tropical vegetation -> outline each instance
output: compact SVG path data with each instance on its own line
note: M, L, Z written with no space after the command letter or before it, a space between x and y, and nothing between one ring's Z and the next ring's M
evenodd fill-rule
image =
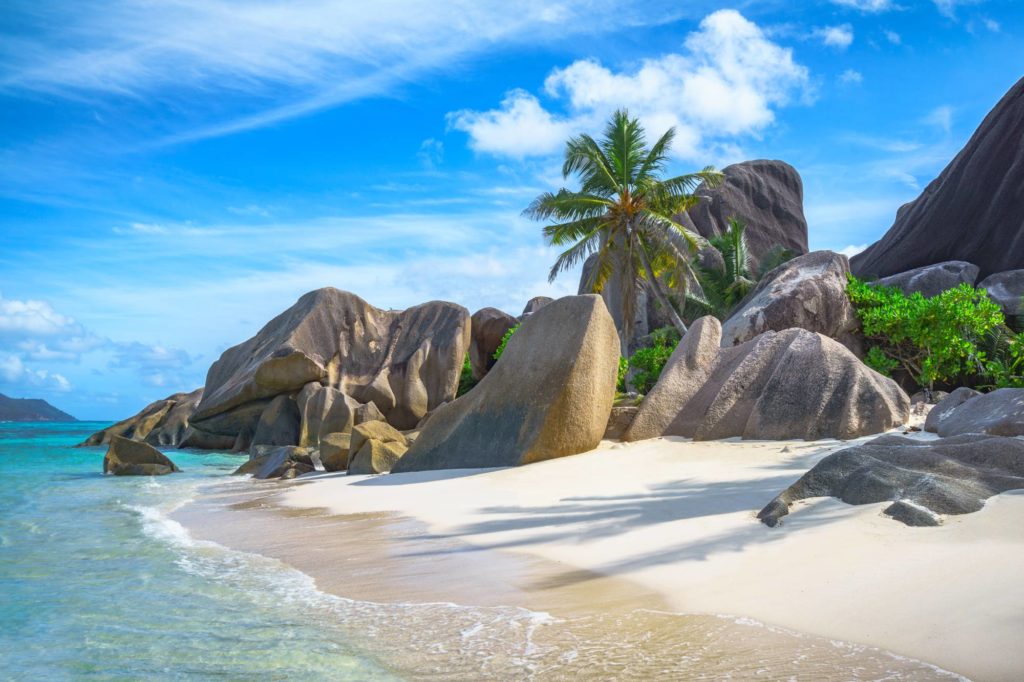
M533 219L549 222L542 230L549 244L565 248L551 268L549 279L582 263L593 252L598 256L584 283L584 289L599 293L613 277L617 280L622 314L621 345L626 350L635 328L637 293L642 286L656 298L679 333L685 333L687 326L671 302L660 277L684 285L695 275L691 258L705 242L702 237L682 225L676 218L699 200L694 193L699 185L717 186L723 177L710 166L699 172L663 178L676 130L670 129L648 148L644 128L625 109L614 112L600 141L584 134L571 138L566 144L562 173L564 179L577 178L579 190L564 189L539 195L523 213Z

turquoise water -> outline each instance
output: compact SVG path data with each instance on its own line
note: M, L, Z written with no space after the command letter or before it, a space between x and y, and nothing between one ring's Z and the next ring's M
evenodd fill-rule
M240 463L240 456L167 450L184 473L154 478L102 476L103 448L72 447L105 424L0 424L0 679L26 680L53 679L137 680L142 679L308 680L645 679L950 679L934 667L868 648L788 633L727 618L638 611L623 615L561 619L515 607L474 607L451 604L383 604L347 599L318 592L311 578L274 560L195 540L168 515L210 486L252 485L227 475Z

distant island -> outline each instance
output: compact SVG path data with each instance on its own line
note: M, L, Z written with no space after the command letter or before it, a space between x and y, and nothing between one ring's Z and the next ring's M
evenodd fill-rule
M54 407L44 400L38 399L24 399L12 398L0 393L0 421L31 422L77 422L76 418Z

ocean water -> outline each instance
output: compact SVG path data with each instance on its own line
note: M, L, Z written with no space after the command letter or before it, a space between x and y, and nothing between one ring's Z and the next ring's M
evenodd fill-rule
M223 679L227 680L560 679L956 679L932 666L868 648L783 632L735 619L647 612L565 619L514 607L477 607L452 604L383 604L341 598L319 592L309 577L274 560L195 540L168 515L212 485L222 486L242 459L237 455L167 451L184 473L155 478L102 476L103 448L72 447L104 424L0 424L0 679L39 680Z

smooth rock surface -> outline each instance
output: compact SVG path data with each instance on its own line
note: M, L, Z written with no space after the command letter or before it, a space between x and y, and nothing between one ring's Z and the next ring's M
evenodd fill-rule
M520 316L520 320L536 312L545 306L551 303L554 299L547 296L538 296L530 299L525 306Z
M500 344L505 334L519 322L516 318L498 309L489 307L477 311L471 317L471 341L469 354L473 377L479 381L490 369L496 362L493 356Z
M884 511L889 516L908 525L921 526L940 525L940 515L969 513L980 510L988 498L1007 490L1024 488L1024 440L976 435L963 435L945 439L925 441L887 435L865 444L836 452L826 457L760 511L757 517L770 526L776 526L794 502L813 497L832 496L854 505L893 501Z
M178 467L168 458L150 444L114 435L112 437L103 461L103 472L119 476L130 475L143 475L148 476L169 474L179 471Z
M724 179L722 184L715 188L699 187L695 194L703 199L687 212L689 219L698 233L709 238L727 231L729 219L735 217L747 225L745 233L752 260L752 270L756 271L761 258L774 247L781 246L798 255L808 253L808 229L803 210L803 190L801 176L791 165L779 160L751 160L728 166L723 169Z
M332 433L321 437L319 445L320 457L325 469L329 471L342 471L347 470L350 452L352 435L348 433Z
M209 369L203 398L192 417L193 425L210 433L223 433L229 428L255 427L258 416L249 423L240 420L209 426L223 416L285 393L295 392L314 382L339 391L360 403L374 402L388 421L399 428L411 428L429 410L454 396L470 333L469 313L459 305L435 301L401 311L379 310L351 293L325 287L302 296L297 303L263 327L253 338L226 351Z
M662 436L680 436L703 440L739 437L750 439L849 439L884 431L908 421L910 406L908 395L893 381L869 369L846 348L830 338L801 329L765 333L739 346L721 348L721 326L717 319L709 316L697 320L672 354L653 390L647 395L624 439L633 441Z
M278 446L295 445L299 443L301 419L300 413L294 397L288 394L281 394L271 401L261 414L252 439L252 445L273 445Z
M620 345L615 325L601 298L595 294L560 298L525 319L516 334L512 336L501 359L472 391L435 411L407 453L395 465L393 472L438 469L513 466L584 452L597 446L606 428L614 399Z
M300 416L300 429L297 444L304 447L316 447L321 437L329 433L350 433L355 423L355 413L359 405L357 401L340 390L323 385L318 382L312 382L303 387L296 400Z
M748 341L765 332L797 328L819 333L838 341L855 353L860 353L859 322L852 304L846 294L850 264L845 256L829 251L815 251L793 259L766 274L722 326L722 345L727 347Z
M959 405L939 416L933 424L935 432L942 438L963 434L983 434L1003 436L1024 436L1024 389L1016 388L1003 388L988 393L967 398ZM937 412L944 407L941 402L932 412ZM954 391L947 400L958 394Z
M349 463L348 475L362 475L389 473L407 451L408 446L403 442L370 439L363 442L361 446Z
M925 266L879 279L874 284L898 288L908 295L919 292L926 298L930 298L964 283L974 286L979 271L978 267L965 261L951 261Z
M1024 269L1020 269L992 274L978 284L978 288L985 289L990 297L999 305L1005 316L1021 321L1024 316Z
M898 209L894 224L880 240L850 260L853 272L860 277L883 277L922 266L954 260L964 260L978 265L982 279L994 273L1024 268L1024 191L1024 146L1018 143L1024 136L1024 78L1011 88L986 117L965 146L935 180L928 185L919 197Z
M982 395L979 391L966 387L959 387L950 393L942 397L929 412L924 425L924 430L930 432L937 432L939 424L951 415L955 409L965 402L978 396Z

